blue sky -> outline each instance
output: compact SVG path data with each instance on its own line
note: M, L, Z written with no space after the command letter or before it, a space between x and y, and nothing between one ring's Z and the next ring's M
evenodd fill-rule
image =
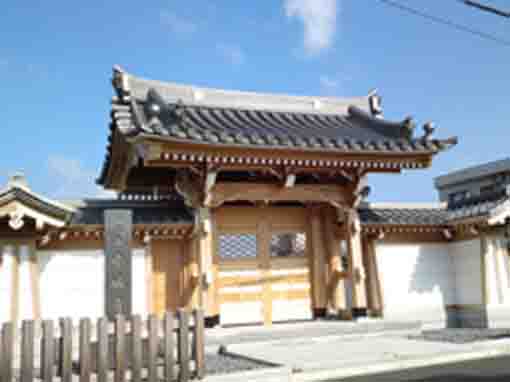
M103 194L94 184L103 160L108 131L111 67L118 64L133 73L151 78L214 87L308 95L354 96L367 94L370 89L377 88L382 97L386 117L394 120L413 115L420 126L429 119L437 124L436 137L459 136L460 142L456 148L436 158L431 169L370 177L372 189L371 201L434 201L436 197L432 182L434 177L454 169L508 156L510 96L510 48L409 15L373 0L327 0L191 1L182 2L166 0L149 2L109 1L72 2L68 1L13 1L3 4L0 19L0 118L3 132L0 147L0 185L15 169L24 171L33 189L57 198L73 198ZM469 9L456 0L400 1L400 2L510 40L510 21ZM509 1L491 0L492 5L510 8Z

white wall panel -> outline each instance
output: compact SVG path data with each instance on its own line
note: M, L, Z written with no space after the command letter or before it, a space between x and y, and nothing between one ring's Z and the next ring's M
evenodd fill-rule
M307 320L312 319L312 312L310 299L304 299L282 300L276 299L272 301L272 320L275 322L281 321L302 320Z
M381 278L384 297L384 315L386 319L405 320L413 321L418 320L440 326L446 322L445 305L453 303L454 295L452 282L453 274L448 254L447 244L440 244L416 243L408 244L376 243L376 252L378 265Z
M19 248L19 284L18 289L19 297L19 309L18 318L20 321L25 320L34 319L33 305L34 301L32 279L31 274L30 247L26 245L21 245Z
M220 306L220 325L238 324L259 323L263 321L263 307L261 301L253 301L249 302L223 303Z
M40 268L41 314L44 319L53 319L64 316L76 319L83 317L97 318L104 314L104 258L102 250L46 250L38 252Z
M12 284L13 280L12 280L14 261L14 247L5 245L0 247L1 264L0 265L0 323L3 322L10 321L11 307Z
M148 294L149 294L147 278L147 264L145 254L145 250L142 248L136 248L132 250L132 305L133 313L145 316L149 314L148 299Z
M449 244L449 250L454 277L455 295L455 304L460 305L473 305L482 304L482 299L483 287L482 282L481 245L478 239L455 242Z

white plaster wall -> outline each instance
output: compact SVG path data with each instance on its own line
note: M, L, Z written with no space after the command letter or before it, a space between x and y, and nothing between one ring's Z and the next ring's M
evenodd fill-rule
M136 248L132 250L132 300L133 298L132 305L133 313L142 315L143 317L147 316L149 312L148 301L149 287L147 278L148 266L148 262L146 261L145 250L142 248Z
M7 246L0 246L0 255L2 258L0 266L0 323L10 321L11 308L12 300L11 302L12 286L12 277L14 257L14 247L5 245Z
M481 246L479 238L465 241L453 242L448 245L454 277L455 297L454 304L461 305L475 305L482 304L483 289L482 280L482 272L481 255L480 250Z
M487 250L485 254L487 289L487 314L488 322L490 327L510 327L510 278L509 259L506 247L506 239L500 234L492 234L487 237Z
M384 318L390 320L407 320L412 321L421 320L426 327L441 327L446 325L446 318L445 305L450 304L454 301L454 293L452 287L453 273L451 267L447 244L412 243L408 244L398 244L379 242L376 245L376 253L379 270L381 276L384 301Z
M38 251L40 270L41 314L43 319L55 319L61 317L69 317L76 319L87 317L95 319L104 315L104 259L103 250L48 250Z
M104 290L105 286L104 273L104 253L102 249L95 250L48 250L38 251L40 270L41 311L42 318L53 319L61 317L70 317L77 319L84 317L95 319L104 315ZM148 315L148 287L146 277L146 268L145 249L136 247L132 252L133 280L132 284L133 308L133 313L144 316Z
M34 318L34 310L33 312L34 302L33 289L31 273L31 263L30 259L31 255L29 246L25 245L22 245L18 247L19 253L19 285L18 289L19 307L18 318L20 321L25 320L29 320Z

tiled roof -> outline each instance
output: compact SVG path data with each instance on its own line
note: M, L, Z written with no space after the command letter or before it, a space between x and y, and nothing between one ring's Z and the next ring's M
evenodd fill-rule
M450 203L448 207L448 217L449 221L456 221L464 219L481 218L490 218L502 213L506 209L510 209L510 188L507 186L493 192L480 195L465 199L455 204Z
M455 225L467 221L482 221L491 224L502 224L501 220L510 215L510 188L506 187L494 192L469 198L455 204L443 205L438 205L434 207L416 208L405 207L398 204L391 206L380 207L368 205L360 208L359 211L362 223L366 225L440 225L448 226Z
M442 140L430 138L434 128L428 123L424 128L424 136L413 137L414 122L409 117L399 123L382 120L377 96L346 99L315 97L302 97L241 92L207 89L141 79L114 68L113 84L117 94L113 102L111 115L112 119L111 129L131 137L140 135L163 138L174 141L245 147L287 148L300 150L343 153L392 154L433 154L457 144L456 138ZM110 146L98 184L103 184L108 169L111 150Z
M510 172L510 158L507 158L475 166L464 168L460 170L451 172L449 173L435 178L434 183L437 188L441 188L483 177L485 177L505 172Z
M359 209L360 217L362 224L373 225L408 225L419 226L423 225L430 226L447 224L448 214L447 209L439 207L435 208L403 208L397 207L389 208L374 208L366 207Z
M186 207L182 201L152 202L145 201L141 202L137 202L117 200L90 200L81 202L70 222L70 225L102 225L104 212L107 209L131 209L133 212L133 224L148 225L189 224L193 224L193 211Z
M28 187L21 184L12 183L5 189L0 191L0 207L13 201L17 201L43 214L63 220L67 220L73 212L73 209L60 203L45 198L31 191Z

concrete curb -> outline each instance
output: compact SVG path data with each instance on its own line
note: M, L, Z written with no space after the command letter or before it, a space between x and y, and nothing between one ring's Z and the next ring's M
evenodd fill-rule
M510 355L510 344L496 349L489 349L436 355L419 358L415 357L407 359L399 359L392 361L385 361L374 363L370 365L359 364L359 365L341 367L333 369L329 369L306 371L298 373L293 373L288 381L297 382L325 381L342 378L357 377L383 373L400 371L410 369L435 366L466 361L478 360L503 356Z
M282 344L280 343L299 342L324 342L342 339L351 340L384 336L399 336L415 334L420 332L420 329L405 329L403 330L390 330L378 331L363 333L349 333L334 335L315 336L292 340L287 338L271 340L262 340L236 343L234 342L226 344L227 347L235 346L240 347L238 346L269 345L267 346ZM224 345L224 344L205 345L207 350L216 349Z
M270 368L266 369L222 374L207 376L204 378L203 382L240 382L238 381L247 382L273 382L290 381L293 375L291 369L287 367L278 367L276 368Z

